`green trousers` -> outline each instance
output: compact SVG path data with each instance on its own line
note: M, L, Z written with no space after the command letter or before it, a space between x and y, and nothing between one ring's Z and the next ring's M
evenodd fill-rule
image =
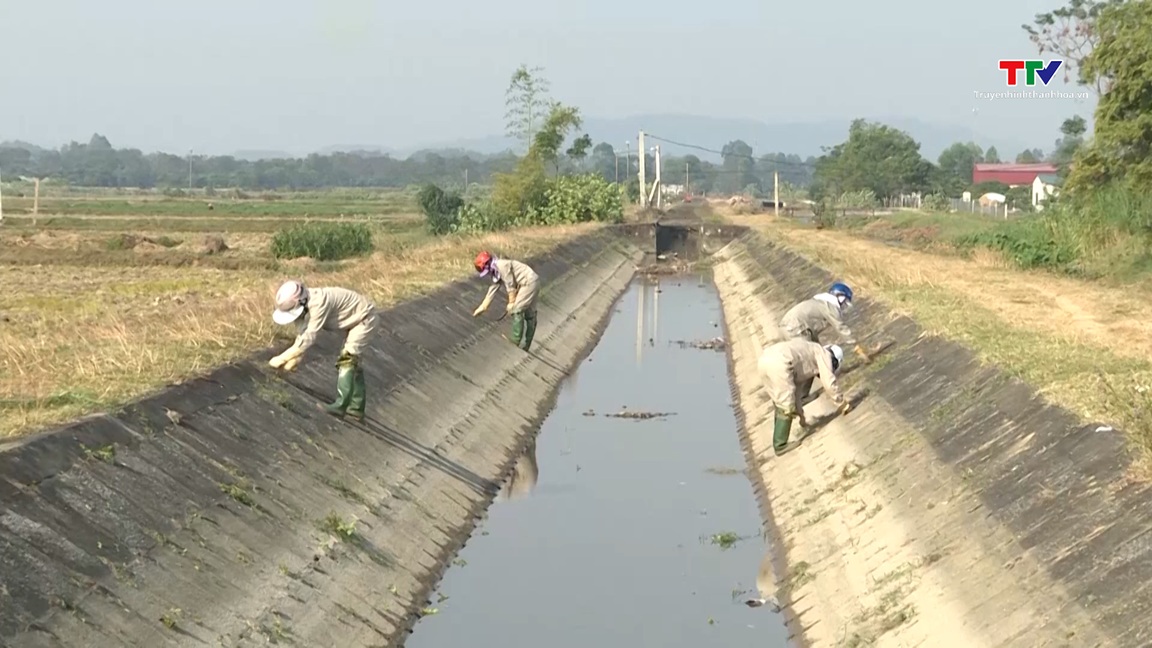
M512 314L511 331L511 336L509 339L520 348L525 351L529 350L533 340L537 322L537 309L533 306L523 311Z
M332 415L342 417L347 415L361 421L365 415L366 389L364 371L356 355L346 353L342 353L336 364L338 372L337 379L337 395L335 401L324 406L323 410Z

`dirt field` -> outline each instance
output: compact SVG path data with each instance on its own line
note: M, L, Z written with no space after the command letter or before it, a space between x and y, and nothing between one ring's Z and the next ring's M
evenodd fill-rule
M287 343L292 332L272 326L269 316L273 292L281 280L295 276L318 285L341 285L366 292L382 307L468 275L472 256L481 247L511 255L526 255L549 248L588 228L580 227L528 229L511 234L433 239L422 233L420 221L409 214L371 218L376 251L371 257L343 262L278 261L269 254L269 240L278 228L302 221L300 206L282 199L283 214L261 214L258 221L241 216L173 218L112 213L103 218L60 217L41 213L35 229L27 219L6 217L0 236L0 356L0 438L23 434L89 411L102 410L275 342L278 337ZM371 204L359 206L360 213L373 213L377 208ZM483 289L478 285L477 304Z
M1152 304L1126 289L1039 272L1024 272L1011 268L993 253L982 253L970 259L897 247L858 236L851 230L819 230L793 222L775 221L771 214L739 215L725 212L728 221L757 228L840 276L862 296L880 299L893 309L909 315L931 331L962 342L979 352L984 358L1038 387L1049 399L1077 411L1087 419L1107 421L1125 429L1139 448L1152 450L1152 366L1148 359L1152 346Z

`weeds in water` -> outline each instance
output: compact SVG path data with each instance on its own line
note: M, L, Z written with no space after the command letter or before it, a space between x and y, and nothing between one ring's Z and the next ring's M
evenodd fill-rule
M719 546L723 551L731 548L742 539L742 538L735 533L730 531L714 534L710 538L712 544Z

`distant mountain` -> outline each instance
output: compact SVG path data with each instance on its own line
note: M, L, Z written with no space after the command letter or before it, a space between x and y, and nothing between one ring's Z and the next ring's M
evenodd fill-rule
M283 159L296 157L286 151L264 150L241 150L232 154L233 158L246 161L255 161L265 159Z
M625 150L627 141L634 149L638 132L643 129L649 135L718 152L728 141L739 139L750 145L757 155L778 152L808 156L820 156L822 146L832 146L845 140L851 120L767 124L756 120L669 114L652 114L617 118L586 118L583 130L589 133L595 142L608 142L618 151ZM935 123L904 117L881 116L867 118L906 131L921 144L921 153L933 162L945 148L958 141L973 141L985 148L995 146L1002 156L1013 155L1029 146L1017 141L993 140L962 126ZM501 135L430 144L419 148L428 149L462 149L491 154L517 147L517 142ZM675 155L694 154L704 160L719 161L719 155L694 148L679 146L653 138L649 145L660 144L664 153ZM395 157L406 157L409 152L396 150Z

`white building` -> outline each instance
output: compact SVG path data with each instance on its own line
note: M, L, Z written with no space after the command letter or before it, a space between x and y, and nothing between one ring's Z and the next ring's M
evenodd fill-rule
M1042 204L1047 198L1057 196L1059 192L1058 186L1059 182L1059 177L1054 174L1041 174L1036 177L1032 184L1032 204L1035 209L1040 210L1044 209Z

